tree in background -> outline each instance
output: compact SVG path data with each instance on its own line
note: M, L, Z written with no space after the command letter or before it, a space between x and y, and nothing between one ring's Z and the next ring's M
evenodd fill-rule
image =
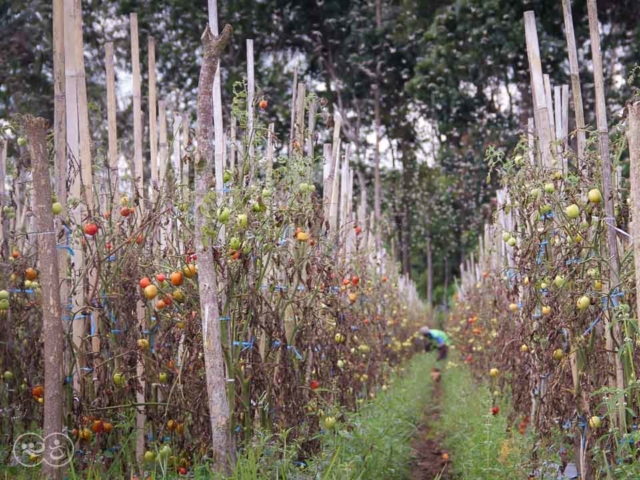
M544 67L554 84L567 83L567 62L560 0L429 0L317 0L256 2L248 0L219 1L219 20L234 24L237 39L254 38L258 62L257 82L271 107L262 114L281 131L288 131L290 88L293 68L344 118L344 136L354 147L352 161L361 171L374 207L376 105L379 112L380 140L386 147L381 154L381 183L389 188L381 204L388 248L395 253L405 273L424 279L423 292L426 296L426 240L430 238L436 287L454 275L464 254L472 249L490 208L495 185L487 185L484 152L489 145L512 146L531 112L523 22L524 10L536 11ZM207 1L180 0L84 0L85 55L96 161L101 162L106 152L104 90L104 41L114 40L119 73L130 72L128 13L137 11L143 48L149 35L156 37L160 94L173 107L185 112L195 108L197 70L202 52L199 26L207 23ZM0 119L21 112L53 119L51 23L51 4L44 0L0 0L0 61L4 67L0 73ZM625 80L640 57L640 4L634 0L599 0L605 66L609 68L607 97L612 109L620 107L630 92ZM237 40L221 60L226 99L230 98L233 83L245 76L246 42ZM579 49L588 50L585 0L575 0L573 6ZM121 130L132 123L130 97L123 91L118 116ZM593 99L588 71L582 73L586 110ZM436 138L425 137L419 129L418 117L431 126ZM125 158L131 157L129 141L124 135L120 146ZM442 201L442 220L427 207ZM147 110L146 78L143 78L143 110ZM433 153L436 169L424 164ZM146 63L146 48L142 49L141 61Z

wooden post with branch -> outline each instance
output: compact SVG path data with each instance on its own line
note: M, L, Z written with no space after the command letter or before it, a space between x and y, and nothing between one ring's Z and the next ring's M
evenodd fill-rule
M195 167L195 244L199 262L199 286L208 401L212 434L212 446L214 457L214 468L220 472L228 472L235 459L229 427L230 421L229 403L226 392L226 379L221 340L218 299L217 273L212 248L212 238L206 238L207 213L208 208L206 200L212 181L213 143L213 88L214 78L220 56L223 50L230 42L232 31L231 25L226 25L220 37L215 37L208 26L202 37L204 52L198 87L197 116L198 125Z
M56 258L57 253L56 236L51 205L52 191L47 150L47 123L45 119L30 117L25 118L25 128L33 170L34 211L37 223L38 247L38 257L40 261L40 276L42 288L42 310L44 349L44 415L45 461L43 467L43 472L46 478L61 478L61 471L52 460L54 456L56 434L62 434L64 393L63 389L64 371L63 373L64 332L61 315L60 293L58 289L59 281L58 262L45 260Z

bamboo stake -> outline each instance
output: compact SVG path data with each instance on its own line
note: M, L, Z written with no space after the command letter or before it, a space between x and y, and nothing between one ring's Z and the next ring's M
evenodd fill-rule
M541 63L534 11L526 11L524 15L527 51L532 80L532 87L536 127L539 139L540 149L543 167L547 168L551 167L550 143L551 139L549 116L546 99L545 89Z
M550 137L551 142L554 142L556 140L555 129L554 102L553 95L553 91L550 80L550 76L548 74L544 74L543 77L545 92L545 96L549 119L550 131L551 136Z
M71 163L75 169L79 170L80 152L79 127L77 65L77 57L75 47L76 37L75 33L76 15L75 0L69 0L64 2L64 32L65 64L65 93L67 105L66 113L67 135L67 144ZM82 351L82 343L85 333L85 323L83 318L69 318L72 322L72 340L74 344L74 348L77 353L73 377L73 389L79 396L81 389L79 372L84 362ZM72 274L73 278L78 278L78 272L84 270L84 252L79 242L74 241L72 245L74 256L74 270ZM73 302L75 306L84 307L84 290L81 285L75 288ZM71 193L76 199L81 197L79 174L75 174L71 188ZM78 205L71 213L75 223L79 225L82 223L82 212Z
M163 198L162 196L165 192L167 166L168 158L167 122L166 113L166 102L163 100L158 102L158 108L159 114L158 118L159 138L158 165L159 174L158 183L158 188L160 192L159 198ZM161 228L156 231L159 238L161 248L164 252L166 245L167 235L170 233L166 230Z
M182 143L183 149L182 156L180 160L180 172L182 196L183 201L185 201L187 197L187 193L189 189L189 170L191 163L189 161L186 165L183 160L184 157L188 158L188 148L190 145L190 127L188 114L183 113L182 118Z
M308 128L309 130L307 140L307 149L306 147L307 156L312 159L314 158L314 134L316 121L317 105L316 101L311 101L309 105L308 124Z
M329 217L329 209L331 197L332 179L331 172L332 174L332 145L326 142L323 146L323 211L324 221L327 221Z
M231 119L230 136L230 148L229 165L229 169L233 172L235 165L237 150L237 130L236 132L237 126L237 120L233 115Z
M56 199L62 206L62 210L66 213L67 203L67 144L65 60L65 23L64 0L54 0L53 5L54 95L54 138L55 148L54 171ZM67 276L69 258L67 250L56 249L59 276L58 277L60 304L65 306L65 316L68 316L69 292L69 282ZM5 194L6 154L6 141L4 147L4 157L2 153L2 145L0 145L1 168L0 181L2 207L8 203ZM3 220L2 252L4 258L8 258L8 246L7 242L8 228L8 220ZM64 371L70 371L73 363L70 348L64 358ZM64 234L64 225L62 219L56 219L54 225L55 231Z
M534 137L535 133L534 118L528 118L527 128L527 132L528 150L529 160L532 165L535 165L536 161L535 150L535 139Z
M337 173L340 159L340 133L342 118L339 112L335 112L334 117L334 127L332 149L332 156L329 180L331 187L330 191L328 192L329 204L329 220L330 230L335 233L337 228L338 191L339 177Z
M130 13L130 20L133 87L134 158L134 170L133 174L134 182L133 188L135 196L138 200L141 213L144 213L145 189L144 190L142 131L141 84L139 50L138 21L136 13ZM138 464L142 467L144 461L145 443L145 428L146 420L145 397L146 383L144 379L144 364L140 358L135 369L140 388L136 388L136 400L139 405L136 409L136 457ZM140 331L146 331L146 320L144 304L140 298L137 303L136 314Z
M635 271L636 292L640 292L640 102L635 102L629 109L629 124L627 134L629 146L630 164L631 202L631 210L632 220L630 226L633 243ZM640 312L640 295L636 295L637 307L637 312Z
M105 53L107 92L108 137L108 145L109 173L111 189L110 194L110 203L119 204L118 159L117 134L116 103L115 84L114 53L114 47L112 42L107 42L105 46Z
M215 181L215 189L219 196L223 196L224 184L224 130L222 106L221 91L221 78L220 63L218 59L218 64L215 73L212 93L213 97L213 115L214 129L215 149L214 153L215 159L214 163ZM216 38L219 34L217 0L208 0L208 7L209 23L212 33ZM220 228L218 240L224 242L225 236L225 228Z
M609 145L609 137L606 108L602 59L596 0L587 0L593 66L596 102L596 119L598 132L601 161L603 194L607 228L607 241L609 253L610 275L610 284L615 289L619 289L619 263L617 237L615 226L614 203L613 194L611 186L611 165ZM613 329L609 328L610 322L609 315L605 315L606 322L605 326L607 350L615 360L616 371L615 380L617 388L623 390L625 386L623 369L620 357L614 350L614 344L620 345L621 334L619 322L615 324ZM626 414L624 402L619 402L618 426L622 431L626 431Z
M580 82L577 50L573 22L571 6L571 0L562 0L565 29L569 61L572 95L573 95L574 113L576 121L576 125L578 169L581 173L585 167L586 135L586 130L584 116L582 95Z
M246 40L247 56L247 118L248 140L248 159L250 167L249 184L251 184L255 174L255 147L254 143L255 139L254 122L255 87L255 70L254 59L253 40Z
M158 129L157 106L156 62L155 51L155 41L154 37L148 37L148 68L149 90L149 133L151 176L151 189L149 193L149 201L153 202L155 195L155 190L159 187L158 176Z
M143 167L142 123L141 100L141 85L138 28L138 19L136 13L130 13L130 20L132 63L133 101L133 119L134 141L134 173L133 171L134 185L133 189L135 194L138 199L141 211L144 211L144 200L145 194L144 190Z
M0 137L0 209L1 209L9 204L9 199L6 190L6 171L7 149L7 143L4 139ZM3 259L7 259L9 255L8 235L9 229L9 220L7 216L3 214L2 226L0 233L1 237L0 250Z
M304 146L304 117L306 97L306 88L304 83L299 83L298 88L296 106L295 137L294 152L298 152L302 154Z
M158 164L159 172L158 185L161 190L163 189L166 183L166 177L168 158L168 149L169 147L168 142L167 123L166 102L163 100L158 102L158 106L159 116L158 120L159 128L159 151L158 155L159 165Z
M291 152L295 136L295 115L296 99L298 80L298 70L296 66L294 69L294 76L292 86L291 112L290 115L290 126L289 145L289 149Z

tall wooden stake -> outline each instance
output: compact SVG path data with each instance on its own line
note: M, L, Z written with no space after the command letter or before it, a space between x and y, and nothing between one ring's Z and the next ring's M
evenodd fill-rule
M212 446L214 457L213 468L222 473L229 473L231 465L235 462L235 453L229 428L230 417L229 404L226 392L226 379L221 340L218 298L217 272L212 250L205 239L206 216L203 210L207 209L206 198L210 188L213 156L213 85L220 55L230 40L232 29L228 24L220 37L214 37L208 26L203 35L204 53L198 88L198 133L195 166L196 170L195 207L195 245L199 263L199 285L207 391L212 432Z
M156 69L155 46L155 41L154 37L148 37L148 68L149 90L149 134L150 152L151 182L151 189L149 193L149 198L152 202L155 198L155 191L158 187L158 129L157 124L158 120L157 115L157 92Z
M117 205L119 204L119 185L118 178L119 174L118 165L117 128L116 105L115 82L114 53L114 47L112 42L107 42L105 46L105 53L107 92L108 139L108 154L111 203Z
M52 460L56 458L54 455L56 434L62 434L63 418L62 410L64 398L63 383L63 367L64 337L60 302L58 261L45 261L57 257L56 237L51 206L52 191L47 148L47 121L42 118L26 117L25 126L33 170L33 178L34 210L39 234L38 247L38 256L40 260L40 276L42 288L42 312L44 347L44 374L45 378L44 409L44 437L52 436L47 439L45 446L45 460L42 473L48 478L61 478L61 471Z
M139 50L138 19L136 13L130 13L132 65L133 103L134 155L134 171L132 176L134 179L134 192L139 198L140 209L144 211L144 196L145 198L143 175L143 142L141 100L141 80Z
M576 121L577 137L577 148L578 168L581 172L585 166L584 158L586 147L586 134L582 95L580 82L577 50L573 22L571 6L571 0L562 0L564 21L568 52L571 82L571 87L574 105L574 113Z
M614 201L612 189L611 166L608 129L604 85L604 80L596 0L587 0L595 88L596 102L596 118L598 133L602 175L602 183L605 212L605 222L607 226L607 242L608 246L610 271L610 284L614 289L619 290L619 263L617 237L615 226ZM614 343L619 344L621 337L620 324L616 323L613 329L609 328L609 315L605 315L606 325L606 336L607 349L614 358L616 368L615 377L615 382L618 389L624 389L624 376L622 364L620 357L614 350ZM626 414L624 402L619 402L618 426L622 431L626 431Z

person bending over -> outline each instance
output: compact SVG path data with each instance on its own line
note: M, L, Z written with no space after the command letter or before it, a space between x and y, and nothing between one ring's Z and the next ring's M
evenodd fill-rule
M435 347L438 351L437 361L446 360L448 353L449 339L447 335L444 331L428 328L430 327L423 327L419 330L425 338L425 351L430 351Z

